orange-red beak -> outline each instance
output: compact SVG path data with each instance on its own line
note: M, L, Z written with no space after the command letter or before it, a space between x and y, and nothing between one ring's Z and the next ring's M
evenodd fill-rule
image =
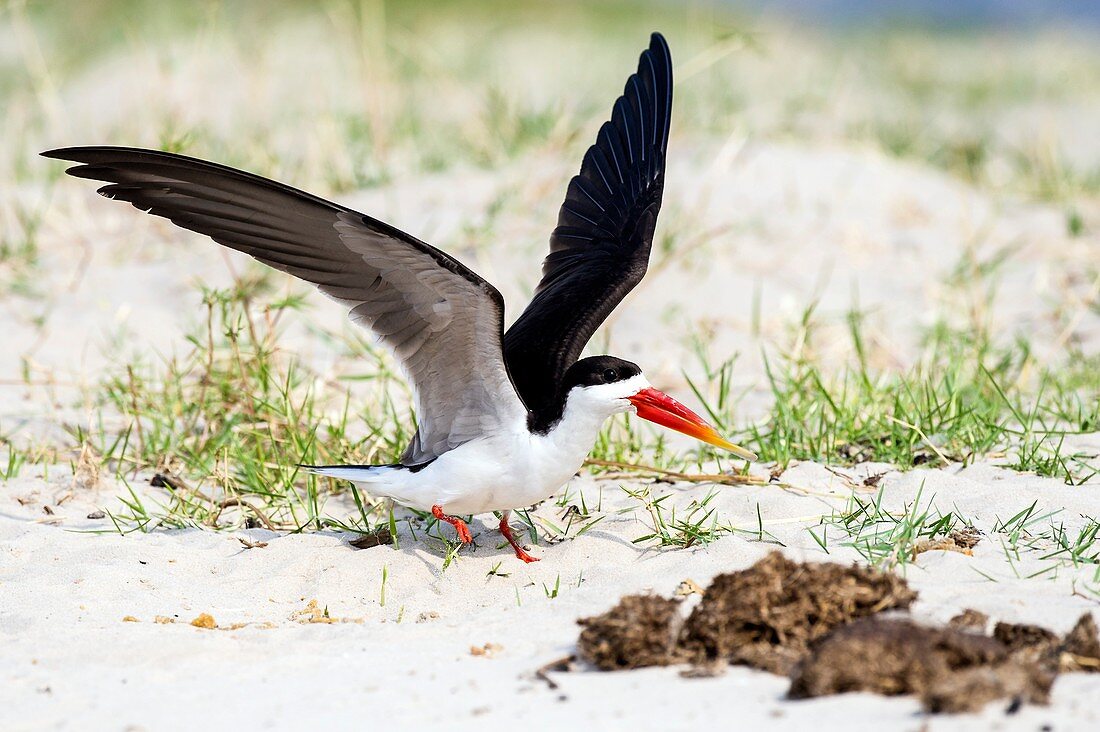
M730 442L721 437L714 428L685 406L659 390L649 387L640 391L627 399L636 407L638 417L683 433L707 443L724 448L747 460L753 461L757 460L757 455L746 449Z

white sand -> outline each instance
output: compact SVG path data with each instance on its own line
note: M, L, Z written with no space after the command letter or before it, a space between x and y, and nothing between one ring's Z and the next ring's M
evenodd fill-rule
M704 584L718 572L746 567L773 547L732 536L699 550L645 552L630 541L648 532L645 511L614 512L628 504L614 482L603 483L605 519L583 537L536 550L544 560L526 567L499 548L490 524L474 525L479 547L440 573L442 545L436 539L356 551L333 533L281 536L258 530L232 535L194 530L125 536L77 533L106 523L83 518L98 505L110 505L110 483L96 500L81 491L58 507L60 496L71 495L68 475L47 479L22 478L5 487L0 519L0 631L3 635L0 704L7 729L75 729L312 728L325 724L446 725L462 729L521 720L540 728L587 721L605 728L654 723L682 730L724 718L747 728L766 723L785 728L917 729L926 722L912 700L853 695L803 702L784 702L785 679L738 668L715 680L682 679L674 668L633 672L553 674L557 691L532 676L536 668L571 652L578 633L575 619L607 610L621 594L649 590L670 595L684 578ZM973 557L947 552L925 552L905 574L921 594L913 613L922 620L943 621L967 606L1007 621L1039 623L1063 632L1097 604L1095 568L1061 569L1036 579L1019 579L1054 564L1029 551L1008 563L999 537L980 542ZM985 466L887 475L883 482L888 505L897 510L920 490L945 512L954 508L984 528L1037 500L1041 511L1061 509L1056 519L1071 529L1095 508L1095 492ZM755 529L758 503L766 526L793 557L847 561L857 558L833 536L827 558L805 530L809 517L842 505L850 490L839 477L814 464L799 464L781 477L793 487L724 488L716 504L723 516L745 529ZM1100 676L1069 675L1058 679L1050 708L1027 708L1009 718L995 702L979 717L933 718L933 729L1035 729L1048 722L1056 729L1086 729L1100 722L1093 700L1100 689ZM314 599L334 617L362 620L344 624L300 624L291 617ZM237 630L205 630L186 623L207 612L222 626L248 623ZM655 486L682 504L705 489ZM569 488L583 491L590 506L599 489L593 480L578 478ZM244 549L237 536L269 542L265 548ZM500 646L490 658L470 653L488 643ZM846 472L858 479L882 467L861 466ZM554 520L561 509L545 503L537 513ZM486 576L497 563L508 576ZM156 624L156 615L179 620L174 624ZM384 606L381 599L383 569L387 574ZM54 506L55 517L45 516L42 505ZM546 595L560 581L557 598Z

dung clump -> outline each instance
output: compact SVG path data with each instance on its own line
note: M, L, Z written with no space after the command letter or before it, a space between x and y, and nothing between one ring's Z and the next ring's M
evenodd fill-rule
M1029 624L1016 624L999 622L994 626L993 637L1000 641L1012 651L1044 651L1052 648L1060 641L1056 633L1040 626Z
M691 660L702 663L723 660L785 675L805 653L811 643L838 626L888 609L908 607L916 597L903 578L872 569L834 564L805 564L792 561L774 551L748 569L717 576L685 624L682 644Z
M979 611L968 608L950 619L948 622L948 627L958 630L971 631L984 633L985 629L989 622L989 616Z
M868 691L889 696L908 694L916 695L929 712L975 711L994 699L1009 698L1031 703L1047 703L1054 674L1040 665L1019 660L998 639L950 628L929 628L904 619L889 620L866 618L840 628L816 643L791 674L790 698L799 699L856 691Z
M1096 623L1091 614L1085 613L1080 618L1073 628L1064 638L1060 648L1059 659L1059 671L1068 671L1100 672L1100 638Z
M578 650L581 657L602 670L616 670L668 665L679 661L677 642L682 622L678 601L651 595L631 595L623 597L616 606L604 614L578 621L583 627L578 644Z
M918 696L925 710L936 714L953 714L979 711L989 703L999 699L1010 699L1007 709L1012 709L1023 703L1042 705L1049 703L1049 693L1056 675L1043 667L1011 659L1006 662L995 666L974 666L949 674L945 678L938 679Z
M1024 658L1057 672L1100 672L1100 640L1096 624L1091 614L1085 612L1064 638L1049 630L1036 625L999 623L995 626L994 636L1003 642L1020 658Z
M918 596L903 579L890 573L853 566L793 562L776 551L745 570L716 576L685 621L679 600L649 595L629 595L607 613L578 621L583 627L578 644L580 657L603 671L685 663L692 665L682 676L712 677L728 664L740 664L790 677L789 698L798 699L865 690L884 695L915 695L929 713L973 712L998 699L1011 699L1010 709L1023 703L1046 704L1056 675L1070 671L1100 672L1100 635L1093 617L1087 612L1064 638L1040 626L999 622L988 635L989 616L974 610L962 611L944 627L923 626L906 617L882 618L882 611L908 608Z

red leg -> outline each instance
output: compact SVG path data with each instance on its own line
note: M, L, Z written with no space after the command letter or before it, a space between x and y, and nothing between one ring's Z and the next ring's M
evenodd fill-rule
M527 563L539 561L539 558L529 555L520 545L514 537L508 523L510 515L510 511L505 510L503 513L499 526L500 531L515 551L516 557Z
M467 525L462 519L445 514L440 505L433 505L431 511L433 516L439 520L446 522L455 527L459 540L463 543L468 543L472 542L472 537Z

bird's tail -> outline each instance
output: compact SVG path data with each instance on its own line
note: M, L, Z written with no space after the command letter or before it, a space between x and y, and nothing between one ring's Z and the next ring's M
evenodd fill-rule
M314 474L341 480L345 480L358 483L378 481L387 473L399 468L393 465L309 465L299 464L298 467L307 472Z

